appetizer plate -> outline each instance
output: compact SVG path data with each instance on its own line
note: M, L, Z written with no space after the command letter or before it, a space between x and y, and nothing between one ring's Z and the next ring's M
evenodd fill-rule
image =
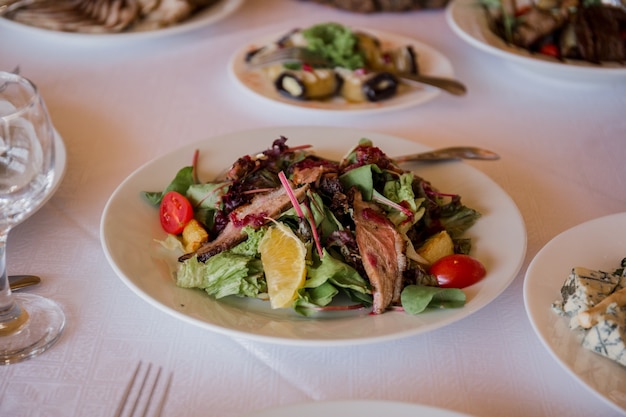
M433 407L415 404L387 401L383 401L365 400L361 401L352 400L350 401L338 401L316 402L289 405L281 407L258 411L244 417L288 417L297 416L301 417L340 416L379 417L383 415L392 415L396 417L471 417L468 415Z
M551 303L561 298L560 290L572 268L578 266L609 271L615 270L626 255L626 212L603 217L581 224L558 235L540 250L527 269L524 285L524 300L528 316L535 331L548 350L566 370L590 390L622 413L626 410L626 369L619 364L583 348L581 335L569 329L568 320L551 310Z
M65 174L67 157L66 152L66 148L63 140L59 133L55 129L55 173L52 185L48 190L44 199L39 203L37 207L25 216L22 220L22 222L31 216L44 206L48 200L52 197L59 187Z
M591 63L570 60L563 62L538 54L532 54L524 49L509 45L489 29L484 11L477 0L453 0L446 9L446 19L450 27L458 36L471 45L483 51L504 59L520 68L528 70L533 73L573 81L611 81L619 78L626 77L626 66L617 64L596 65Z
M329 113L338 113L342 115L349 113L361 113L390 111L425 103L437 97L442 91L434 87L412 83L402 83L402 91L390 99L378 102L354 103L349 103L340 98L325 100L315 100L301 101L282 96L275 88L272 82L265 75L261 69L250 70L245 63L245 54L251 50L276 41L284 35L286 31L281 33L266 37L246 45L234 54L229 65L229 73L235 84L253 96L284 107ZM376 30L361 30L379 38L384 47L408 45L412 45L417 55L419 71L427 75L447 77L453 77L453 70L449 59L440 52L429 46L414 39Z
M115 190L105 207L101 221L101 242L107 258L116 273L138 296L172 316L206 329L232 336L273 343L309 346L351 345L385 341L418 334L439 328L469 316L496 298L511 282L519 270L526 251L526 233L524 223L514 202L496 183L479 171L462 162L415 165L416 172L429 180L442 191L462 194L463 202L484 214L466 235L474 241L473 254L485 264L488 274L482 281L466 289L467 303L462 309L432 310L419 315L410 315L400 311L391 311L378 315L370 315L368 310L326 312L315 318L306 318L289 309L271 309L267 301L235 297L226 297L218 301L200 290L177 288L172 275L177 263L174 254L165 250L154 240L166 238L159 221L158 209L149 205L140 195L141 191L161 191L182 167L190 165L195 149L199 150L199 180L209 180L241 156L266 149L281 135L287 137L289 146L311 144L319 155L338 160L363 137L369 138L391 156L426 150L425 146L395 137L373 132L329 127L277 127L228 134L185 146L146 164L135 171Z
M48 39L55 36L66 40L81 40L91 42L102 42L107 43L121 41L152 39L176 35L214 24L224 19L234 12L242 5L244 0L220 0L219 2L205 9L200 11L190 18L177 24L159 29L146 31L132 31L117 33L92 34L86 33L56 31L23 24L9 19L0 17L0 28L12 29L28 34L39 36L44 35Z

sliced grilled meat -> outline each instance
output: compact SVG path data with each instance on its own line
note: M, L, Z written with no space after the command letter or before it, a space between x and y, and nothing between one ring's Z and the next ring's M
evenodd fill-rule
M194 256L197 255L199 261L204 262L216 254L231 248L247 239L247 235L242 232L243 227L250 226L255 229L267 223L270 218L278 217L280 214L291 206L291 201L286 191L282 186L272 191L258 195L249 203L239 207L231 212L229 216L229 221L221 233L213 240L202 245L197 251L183 255L179 259L181 262ZM300 202L304 197L309 187L306 185L293 190L296 197Z
M363 201L360 191L353 190L353 204L356 240L362 259L363 265L373 289L373 314L381 314L393 303L399 303L404 269L406 268L406 244L394 226L376 204Z

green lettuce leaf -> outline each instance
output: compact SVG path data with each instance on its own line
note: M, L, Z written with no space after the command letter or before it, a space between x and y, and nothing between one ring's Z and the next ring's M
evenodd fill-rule
M374 173L382 173L379 167L373 164L367 164L369 165L364 165L351 170L341 175L340 180L345 190L348 190L354 186L356 186L361 192L362 196L365 201L371 201L374 191Z
M327 282L329 282L337 286L363 293L370 293L368 282L362 278L356 270L342 261L330 255L324 247L323 252L324 255L321 260L310 266L307 270L307 280L305 281L304 288L316 288Z
M454 288L447 288L433 287L413 285L409 285L402 290L401 297L401 302L405 311L410 314L417 314L421 313L427 308L459 308L464 306L466 299L466 295L462 290Z
M193 174L193 167L191 166L180 169L172 181L162 192L142 192L142 194L151 204L156 206L160 205L162 199L165 194L170 191L176 191L183 195L185 195L188 188L194 183Z
M250 297L256 297L267 290L262 271L262 265L259 259L226 251L213 256L203 263L198 261L196 256L183 262L177 274L176 283L179 287L204 289L208 294L213 295L217 299L231 295Z

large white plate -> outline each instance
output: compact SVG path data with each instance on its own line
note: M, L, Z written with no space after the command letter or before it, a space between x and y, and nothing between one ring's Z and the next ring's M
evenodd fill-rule
M229 73L235 84L255 97L278 105L296 109L329 113L339 113L343 115L350 113L382 112L400 109L428 102L438 96L442 92L434 87L412 83L403 83L401 92L390 99L378 102L354 103L348 103L344 100L339 98L324 101L316 100L303 101L287 98L278 93L274 86L259 69L251 70L245 65L245 54L251 50L276 41L288 31L278 34L268 36L245 45L232 56L229 66ZM417 55L419 71L426 75L446 77L453 77L453 68L447 57L430 46L411 38L375 30L359 29L379 38L385 48L392 46L412 45Z
M203 27L211 25L227 17L234 12L240 7L244 0L221 0L220 2L199 12L192 17L184 21L174 25L160 29L145 31L132 31L117 33L109 33L93 34L85 33L56 31L23 24L6 18L0 18L0 28L4 27L10 29L37 36L45 36L47 40L53 37L58 37L61 39L77 41L86 41L90 43L99 42L109 43L114 42L135 40L152 39L165 37L187 32Z
M183 147L144 165L128 177L113 193L104 210L101 221L101 242L106 256L116 273L141 298L175 317L206 329L237 337L244 337L260 341L297 345L348 345L390 340L433 330L467 317L489 303L508 286L520 268L526 250L526 232L520 213L510 197L484 174L464 163L422 164L416 171L442 190L460 193L467 204L484 214L467 235L475 240L473 254L485 264L488 274L484 280L466 289L467 303L463 308L431 311L415 317L399 311L373 316L362 311L349 313L330 314L314 319L301 317L289 309L273 310L263 301L231 297L216 301L202 291L177 288L171 277L170 268L155 251L154 238L163 239L165 235L160 226L157 209L150 206L139 196L141 191L160 191L168 184L180 168L190 165L194 150L200 150L200 179L210 179L240 156L268 148L281 134L289 138L288 145L313 144L319 155L339 159L362 137L370 138L391 156L424 150L426 146L379 133L327 127L280 127L227 134Z
M532 54L525 50L508 44L489 29L484 12L479 4L479 0L453 0L446 9L446 20L453 31L466 42L481 50L504 59L509 62L534 73L574 81L601 81L614 80L618 78L626 77L626 66L617 64L609 64L597 65L580 61L571 61L563 62L536 54Z
M609 271L615 270L626 255L626 213L620 213L589 221L566 231L552 239L536 256L530 264L526 274L524 286L524 299L528 316L535 331L548 350L567 371L593 392L612 406L622 412L626 411L626 368L586 349L581 346L581 335L570 330L566 319L556 314L551 308L551 304L561 297L560 290L572 268L578 266Z
M433 407L415 404L387 401L364 400L362 401L338 401L314 402L291 405L259 411L246 415L246 417L291 417L295 416L302 417L338 416L378 417L388 415L398 417L471 417L468 415Z

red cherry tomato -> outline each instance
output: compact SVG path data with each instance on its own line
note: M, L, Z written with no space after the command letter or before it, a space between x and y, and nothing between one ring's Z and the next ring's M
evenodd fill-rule
M533 6L527 5L526 5L518 8L515 12L515 17L520 17L527 13L531 11L532 7Z
M187 224L194 216L192 205L186 197L175 191L170 191L164 195L160 207L160 221L163 229L168 233L177 235L181 233Z
M556 58L559 58L559 51L558 47L554 44L550 43L542 46L540 48L539 52L542 54Z
M430 266L429 273L435 276L440 286L444 288L463 288L471 285L481 280L486 274L486 270L480 261L470 256L461 254L453 254L441 258Z

